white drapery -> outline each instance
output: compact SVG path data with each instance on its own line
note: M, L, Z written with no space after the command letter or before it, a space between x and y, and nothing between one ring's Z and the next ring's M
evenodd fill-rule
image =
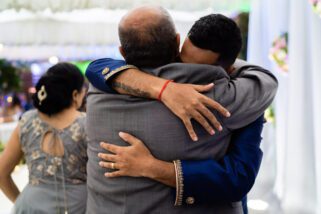
M13 9L19 10L20 9L27 9L33 11L42 11L50 7L54 11L69 11L77 9L89 9L93 8L116 9L121 8L126 9L134 7L139 5L146 4L156 4L161 5L168 9L189 11L202 10L209 8L212 8L216 10L234 10L241 7L246 6L252 0L196 0L156 0L113 0L0 0L0 10Z
M77 10L66 12L58 12L54 13L49 10L35 12L24 10L19 11L11 10L3 11L0 15L0 58L4 58L14 60L42 60L52 56L57 56L62 59L69 60L78 59L93 59L96 57L111 56L108 52L111 46L119 45L118 32L118 23L127 10L88 9L85 10ZM173 18L178 32L180 33L183 41L193 23L202 16L213 13L213 9L206 9L208 10L194 11L189 12L172 10L169 11ZM229 16L233 16L232 12L220 12Z
M65 60L78 59L90 59L97 57L109 56L110 54L106 53L106 48L119 44L118 33L118 23L127 10L86 9L88 10L76 10L68 12L60 12L54 13L49 10L34 12L23 10L19 11L11 10L3 11L0 15L0 58L5 58L15 60L40 60L45 59L51 56L57 56ZM169 10L173 18L178 32L181 34L182 41L187 34L190 28L196 20L203 16L215 12L211 9L189 12ZM232 17L234 13L222 11L221 13Z
M93 9L88 9L88 10L54 13L48 10L39 12L32 12L24 10L18 12L13 10L10 10L0 13L0 43L7 45L101 45L118 44L118 22L127 10L115 10ZM178 31L183 34L186 34L191 26L198 18L213 11L211 10L204 10L202 11L186 12L174 11L170 11Z
M89 10L74 11L70 12L53 13L49 11L33 12L23 10L18 12L13 10L10 10L0 13L0 58L4 58L14 60L42 60L52 56L56 56L62 59L69 60L75 60L99 58L109 56L119 51L111 52L110 46L114 46L119 44L118 35L118 23L120 19L126 12L126 10L87 9ZM211 12L211 10L205 10L201 11L188 12L174 11L170 11L178 31L183 39L192 25L198 18Z
M308 0L298 0L294 1L288 0L281 1L277 0L258 0L253 3L250 28L249 43L249 60L253 62L269 68L277 74L280 84L279 91L275 101L276 115L276 139L275 143L276 151L276 175L273 192L278 196L280 200L285 213L295 214L314 213L321 213L321 101L321 19L313 12ZM287 76L281 75L277 67L268 60L268 52L274 38L287 30L289 33L289 73ZM262 168L261 171L272 169L270 168L266 169Z

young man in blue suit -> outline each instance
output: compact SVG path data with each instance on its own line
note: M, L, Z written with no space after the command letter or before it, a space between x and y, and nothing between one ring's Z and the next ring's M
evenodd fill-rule
M126 176L143 176L151 178L177 188L183 188L181 198L186 204L201 203L210 203L224 201L238 201L243 199L244 205L244 212L246 212L245 196L252 187L259 169L263 153L260 149L261 133L263 126L263 116L250 125L234 132L229 150L222 160L209 159L205 160L182 160L178 163L174 164L155 159L139 139L125 133L119 135L132 146L127 147L120 147L108 144L102 144L102 146L116 155L99 154L101 158L109 162L101 162L102 167L115 168L115 164L118 164L116 172L105 174L109 177ZM181 59L184 62L221 65L228 73L233 74L233 64L241 47L241 38L239 30L233 21L221 15L213 14L202 18L194 24L182 48ZM161 91L158 86L164 85L162 80L140 72L126 62L108 59L102 59L93 62L88 68L86 74L91 83L97 88L108 93L113 93L114 89L118 92L151 98L156 97L155 91ZM203 109L206 104L223 112L222 108L214 103L209 104L199 92L204 91L213 86L185 86L174 83L169 83L168 88L164 90L163 101L173 112L183 120L192 138L195 139L196 134L192 130L191 125L184 118L189 112L190 118L199 118L195 112L201 112L201 119L197 119L212 135L214 130L207 122L207 118L220 131L220 126L213 114ZM193 99L198 99L203 106L197 106L185 114L178 114L176 110L189 103ZM183 178L184 187L178 187L176 182ZM165 100L176 100L180 98L175 104ZM178 167L183 174L178 173Z

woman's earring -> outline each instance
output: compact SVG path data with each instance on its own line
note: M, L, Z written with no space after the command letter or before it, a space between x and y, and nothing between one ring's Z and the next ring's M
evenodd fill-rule
M44 85L43 84L37 94L38 100L39 100L39 104L41 107L42 101L44 101L47 97L47 93Z

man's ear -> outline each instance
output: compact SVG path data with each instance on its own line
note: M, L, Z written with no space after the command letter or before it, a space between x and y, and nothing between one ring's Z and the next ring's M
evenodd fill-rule
M119 51L125 60L125 52L123 48L121 47L123 46L119 46Z
M176 37L177 47L179 51L180 49L180 34L178 33L177 32Z
M74 90L72 94L74 102L75 101L77 100L78 92L77 90Z

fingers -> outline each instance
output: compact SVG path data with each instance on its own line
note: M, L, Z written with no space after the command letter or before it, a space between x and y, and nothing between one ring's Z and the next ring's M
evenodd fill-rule
M101 141L100 145L102 148L106 150L115 154L119 153L119 150L123 148L122 147L106 143L102 142Z
M191 123L190 119L184 119L183 122L190 136L193 141L198 141L198 138L195 132Z
M142 143L140 142L142 141L137 138L127 133L123 132L119 132L119 135L123 140L131 145L137 144L138 143Z
M192 85L192 86L196 91L201 92L206 92L213 88L214 87L214 83L209 83L211 84L203 85Z
M205 128L210 135L214 135L215 133L215 132L211 126L210 126L208 122L204 117L204 116L199 113L200 112L195 111L192 116L193 120L194 119Z
M228 110L221 105L217 102L205 96L204 97L206 105L216 110L221 114L227 117L230 117L231 115Z
M119 170L120 168L118 164L117 163L109 162L105 162L101 161L100 163L99 161L99 165L104 168L116 170L116 171L111 172L107 172L103 175L106 175L104 176L110 178L123 176L127 175L121 170Z
M119 169L119 165L117 163L111 162L107 162L101 161L100 160L99 165L104 168L111 169L116 170L114 169Z
M215 128L216 129L220 131L224 130L223 129L221 125L218 121L216 117L214 115L207 107L203 106L199 108L200 113L206 118L207 118L208 122L209 120L210 122ZM214 133L215 135L215 132Z
M103 175L105 175L105 177L111 178L124 176L126 175L122 172L124 171L119 170L117 171L111 172L107 172Z
M99 152L98 157L106 161L113 162L117 162L118 160L117 156L112 154L108 154L100 153Z

